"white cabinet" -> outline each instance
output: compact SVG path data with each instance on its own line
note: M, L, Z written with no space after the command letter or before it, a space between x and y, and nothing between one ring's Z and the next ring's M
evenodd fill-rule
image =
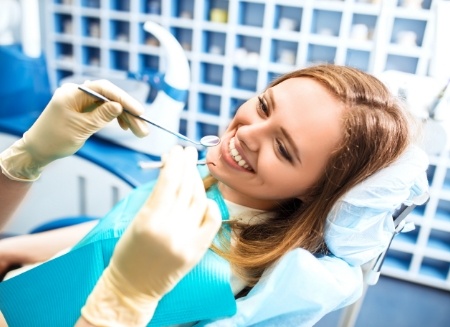
M151 20L161 24L173 33L185 50L190 64L192 81L186 106L181 116L180 132L194 138L222 132L241 103L263 89L274 77L298 67L320 62L332 62L356 67L375 74L389 69L422 75L427 75L431 50L433 26L433 5L436 0L345 0L135 0L46 0L46 27L47 56L51 79L55 86L61 78L74 74L99 74L106 77L116 74L125 75L129 72L165 71L164 54L155 39L141 28L146 20ZM417 212L417 231L400 236L395 242L386 263L386 273L401 278L449 289L450 239L450 187L442 181L450 181L450 168L446 155L441 165L436 160L430 171L434 193L423 213ZM149 101L155 96L155 92L150 92Z
M142 29L143 23L148 20L158 22L173 33L186 51L192 72L192 84L180 126L181 132L195 138L208 134L220 133L224 130L239 104L266 86L273 78L294 68L320 62L331 62L353 66L369 72L378 73L387 69L394 69L411 73L426 74L431 50L432 14L432 0L424 0L417 6L413 0L386 1L368 0L204 0L141 0L137 1L117 0L46 0L47 57L53 86L66 75L95 73L106 77L115 74L125 75L129 72L164 71L164 55L153 37ZM150 102L155 95L154 91L149 97Z

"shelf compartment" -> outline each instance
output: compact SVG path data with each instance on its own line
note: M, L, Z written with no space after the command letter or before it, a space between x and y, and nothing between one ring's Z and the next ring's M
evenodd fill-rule
M233 87L236 88L251 91L256 91L257 87L257 85L258 71L254 69L241 69L237 67L233 67Z
M205 12L204 13L204 20L209 21L217 23L227 23L228 21L228 13L229 1L227 0L208 0L210 1L205 1L204 8Z
M415 3L408 0L398 0L397 6L405 9L412 10L423 10L421 9L429 10L431 6L431 1L433 0L424 0L420 2L418 2L416 1Z
M207 53L214 55L224 55L225 51L226 39L226 34L221 32L205 31L203 33L203 47L202 52Z
M57 42L55 45L55 55L58 61L68 62L72 63L74 60L74 53L73 46L71 43L67 43Z
M259 54L260 53L261 45L261 38L257 37L242 35L237 35L236 38L236 49L244 49L249 53L255 53Z
M71 70L60 69L56 69L56 84L59 85L60 85L60 81L65 78L74 74L75 73Z
M334 63L336 54L336 47L326 46L313 44L309 44L308 47L308 54L307 59L309 63Z
M81 0L81 5L82 7L91 8L100 8L100 4L101 0Z
M240 106L246 102L247 100L248 99L243 99L232 97L230 100L230 107L229 114L230 112L229 118L232 119L235 115Z
M242 35L236 35L236 44L235 49L233 55L232 55L236 66L238 66L242 69L252 68L256 68L260 61L261 38L257 37Z
M110 68L114 70L127 71L129 71L129 53L125 51L119 50L110 50Z
M111 20L110 23L110 39L114 41L123 42L129 42L130 36L130 23L127 21L115 20Z
M311 33L326 36L339 36L339 33L342 16L341 12L314 9L311 29Z
M368 41L373 39L373 34L376 26L377 20L377 16L369 15L358 14L354 14L352 18L352 22L350 30L350 39L354 40L363 41Z
M426 173L427 175L427 179L430 185L434 184L433 183L436 170L436 165L430 164L427 169ZM450 179L449 181L449 190L450 188Z
M417 67L418 63L418 58L416 57L412 57L404 56L389 54L386 61L385 70L395 70L408 73L415 74L416 72Z
M370 52L361 50L348 49L347 52L346 58L345 65L357 68L361 70L366 71L369 69L370 56Z
M180 44L185 51L192 51L192 44L193 40L192 37L193 33L192 29L180 28L176 27L178 28L173 28L171 29L171 33L173 34Z
M450 233L448 232L443 231L435 229L431 229L428 239L427 246L428 248L436 250L445 252L450 255Z
M437 206L435 214L434 219L450 223L450 201L446 200L440 199Z
M238 24L242 25L258 27L262 27L264 23L264 18L265 4L261 3L243 2L239 2L239 11Z
M421 228L420 226L416 226L414 230L408 232L402 233L397 234L394 238L394 242L397 243L401 243L413 245L416 244L420 233Z
M180 120L178 132L184 135L188 135L187 130L187 120L183 118L180 119Z
M138 72L148 75L143 77L144 81L145 80L149 79L151 74L159 71L160 65L160 57L156 55L144 54L139 54L138 59ZM158 89L151 87L146 102L151 104L156 97Z
M425 257L424 256L421 266L419 270L419 274L425 276L429 277L443 281L446 281L448 277L450 265L450 262L447 262L431 258Z
M57 33L64 34L72 34L73 32L73 19L72 15L68 14L65 14L59 13L54 15L55 32Z
M210 114L217 116L221 116L220 115L221 97L218 95L203 93L200 92L198 95L199 99L199 105L200 111L205 113Z
M273 39L272 41L271 54L271 61L282 64L291 65L295 65L296 61L297 54L298 44L297 42L293 42Z
M54 0L53 2L58 5L71 5L73 4L73 0Z
M407 253L390 248L385 258L382 269L385 267L403 271L409 271L413 255L409 253Z
M110 3L111 9L117 11L122 11L129 12L130 10L130 2L132 1L122 0L111 0Z
M140 22L139 27L139 43L147 46L158 47L160 46L160 43L158 39L152 34L148 32L143 28L144 24Z
M201 122L198 122L197 125L197 138L199 139L205 136L210 135L218 135L219 133L219 129L217 125L214 125Z
M222 86L223 82L223 73L224 69L223 65L214 64L208 63L202 63L201 66L201 82L207 84Z
M139 57L139 70L140 72L151 71L155 71L155 72L159 70L160 62L160 57L156 55L144 54L140 54Z
M446 174L443 181L442 188L443 190L450 191L450 169L447 169L446 172Z
M294 31L299 32L301 28L303 11L303 8L299 7L295 7L280 5L275 5L275 12L273 28L284 31Z
M81 19L81 30L82 36L86 37L95 38L101 38L101 22L99 18L93 17L89 17L83 16Z
M172 16L175 17L186 19L193 19L194 17L194 0L176 0L178 1L173 1L172 12Z
M424 35L427 23L426 21L417 20L400 18L395 18L392 30L391 39L390 41L391 43L409 47L422 46L423 40Z
M100 48L96 47L87 46L83 46L82 49L82 64L85 65L90 66L97 67L101 66L101 52Z
M160 15L161 13L161 6L162 8L161 0L141 0L140 3L140 8L139 8L141 13L155 15Z
M411 215L416 217L419 218L423 219L425 215L425 212L426 204L422 204L424 205L419 205L415 207L411 213Z

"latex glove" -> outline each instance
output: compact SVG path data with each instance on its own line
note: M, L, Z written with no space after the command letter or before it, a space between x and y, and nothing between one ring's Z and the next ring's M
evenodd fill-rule
M148 128L145 123L123 111L123 107L135 114L141 115L144 110L141 104L121 89L105 79L97 81L88 81L83 84L112 100L111 102L103 103L79 90L77 85L72 83L65 84L57 89L48 105L30 129L17 142L0 154L0 165L4 174L11 179L21 181L33 181L37 179L45 166L54 160L65 157L74 153L81 148L87 139L117 117L120 125L124 130L129 128L137 137L142 137L148 134Z
M177 145L171 152L165 163L153 192L118 242L109 265L96 285L82 310L82 317L94 326L146 326L151 318L159 300L177 284L200 260L209 247L221 224L221 216L217 204L211 200L207 199L202 180L196 167L197 151L191 146L184 150Z

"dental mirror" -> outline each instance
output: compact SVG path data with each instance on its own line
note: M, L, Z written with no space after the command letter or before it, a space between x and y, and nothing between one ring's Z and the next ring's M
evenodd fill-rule
M140 119L148 123L169 133L183 140L187 141L196 145L207 147L211 147L215 146L219 144L221 140L218 136L210 135L205 136L201 138L199 142L193 140L177 132L168 129L154 122L143 116L136 115L130 112L124 108L123 110L132 116ZM110 100L102 95L82 85L79 85L78 88L85 93L105 102L109 102Z

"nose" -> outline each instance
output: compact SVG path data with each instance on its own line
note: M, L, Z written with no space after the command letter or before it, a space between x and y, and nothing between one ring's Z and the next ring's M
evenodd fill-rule
M236 136L242 146L246 148L250 151L256 152L260 150L263 141L267 134L267 126L262 122L254 122L247 125L240 126L236 132Z

